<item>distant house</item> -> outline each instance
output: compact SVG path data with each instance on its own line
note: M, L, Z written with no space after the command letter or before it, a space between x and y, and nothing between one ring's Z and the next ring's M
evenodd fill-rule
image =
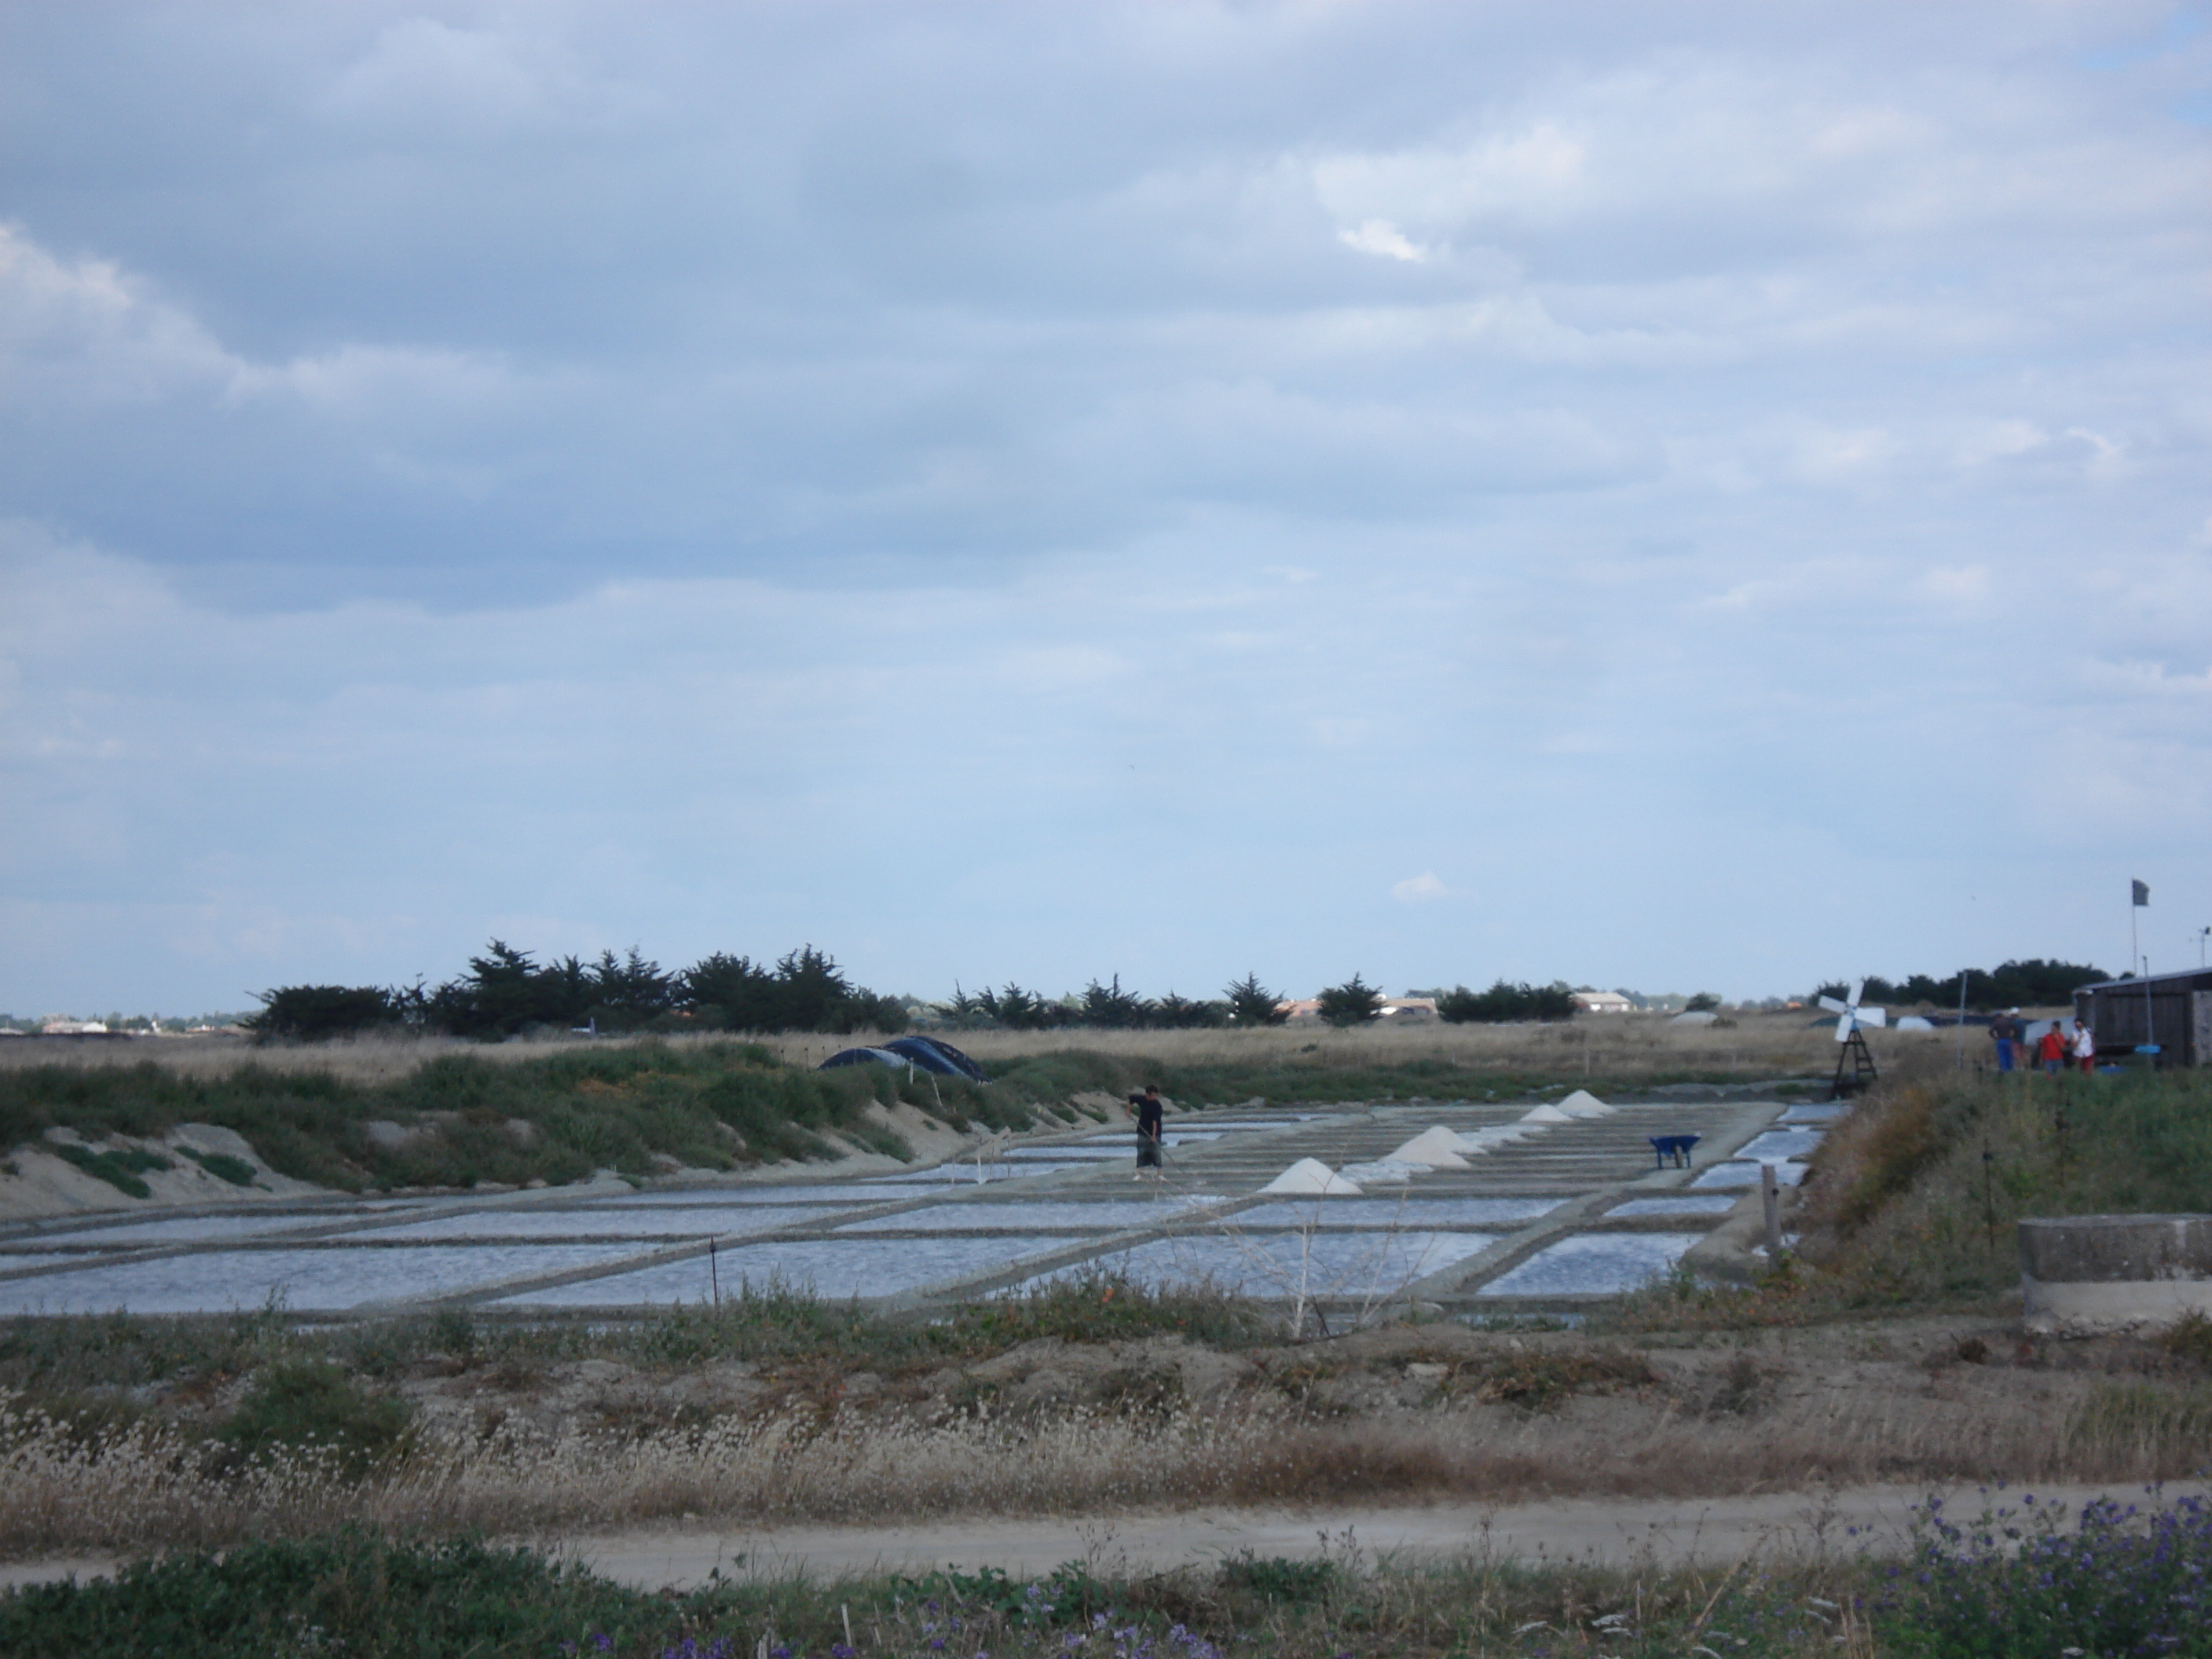
M1432 997L1382 997L1379 1005L1377 1018L1403 1021L1416 1021L1437 1018L1436 1002ZM1314 998L1279 1002L1276 1007L1292 1022L1316 1019L1320 1017L1320 1000Z
M1436 999L1429 997L1384 998L1379 1011L1380 1017L1395 1018L1401 1021L1430 1019L1437 1017Z
M1635 1005L1626 996L1613 991L1587 991L1572 993L1571 1000L1579 1012L1595 1014L1622 1014L1634 1012Z
M2212 1063L2212 971L2199 969L2085 985L2073 994L2076 1015L2089 1025L2100 1055L2156 1045L2159 1066L2197 1066Z

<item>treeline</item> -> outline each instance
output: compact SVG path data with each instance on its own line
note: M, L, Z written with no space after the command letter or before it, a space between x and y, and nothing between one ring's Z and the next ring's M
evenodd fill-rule
M949 1024L973 1028L991 1025L1022 1031L1079 1026L1109 1029L1200 1029L1276 1025L1285 1022L1290 1015L1280 994L1263 986L1254 973L1228 985L1218 999L1193 1000L1171 992L1154 1000L1122 988L1117 974L1103 983L1093 979L1079 997L1051 999L1011 982L999 988L969 992L959 987L942 1009Z
M1154 1000L1122 988L1117 975L1104 982L1092 980L1079 996L1051 1000L1015 984L970 993L958 988L943 1012L951 1024L1031 1030L1080 1027L1113 1029L1232 1028L1282 1024L1291 1017L1283 994L1263 986L1254 973L1225 987L1218 1000L1192 1000L1171 992ZM1577 1013L1571 988L1562 981L1541 988L1500 980L1481 993L1462 986L1409 994L1433 998L1439 1018L1450 1023L1565 1020ZM1324 1023L1340 1027L1358 1026L1382 1017L1384 994L1357 972L1349 980L1320 992L1314 1012Z
M396 1030L488 1040L540 1030L595 1030L600 1031L903 1031L911 1022L903 1003L853 985L830 957L808 945L768 964L718 951L680 971L668 972L633 949L622 957L606 951L594 962L570 956L541 963L495 939L462 975L434 988L298 985L261 993L262 1010L245 1023L261 1037L311 1041Z
M2035 1006L2051 1006L2069 1003L2077 988L2111 978L2105 971L2091 966L2038 958L2005 962L1993 970L1967 970L1941 979L1917 974L1895 982L1877 975L1866 978L1862 994L1864 1001L1873 1005L1922 1004L1955 1009L1960 1005L1963 980L1966 1007L1978 1011ZM1844 998L1850 988L1841 981L1819 986L1814 994Z

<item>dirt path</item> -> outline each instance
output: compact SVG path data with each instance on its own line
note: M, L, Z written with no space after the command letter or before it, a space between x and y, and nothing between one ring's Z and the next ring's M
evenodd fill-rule
M1907 1540L1912 1507L1929 1494L1927 1487L1883 1486L1679 1500L1571 1499L1510 1505L1461 1503L1419 1507L1341 1507L1301 1511L1212 1509L1087 1520L1061 1517L922 1522L875 1527L788 1527L757 1531L665 1528L536 1540L615 1580L647 1589L698 1587L718 1567L726 1577L814 1576L994 1565L1020 1577L1079 1559L1103 1574L1145 1573L1220 1560L1248 1551L1257 1557L1309 1558L1347 1548L1406 1561L1472 1555L1532 1563L1578 1560L1620 1566L1723 1565L1752 1555L1799 1559L1820 1554L1896 1553ZM0 1589L112 1574L115 1557L82 1556L0 1565ZM2060 1500L2074 1511L2094 1497L2139 1502L2142 1488L2125 1484L2038 1488L2039 1501ZM1948 1512L1971 1518L1988 1500L1978 1488L1942 1490ZM2194 1484L2166 1487L2166 1497L2212 1491Z
M731 1576L839 1573L995 1565L1016 1575L1042 1572L1073 1559L1108 1572L1151 1572L1238 1555L1307 1557L1343 1550L1346 1534L1367 1554L1435 1559L1474 1554L1528 1561L1592 1560L1614 1565L1726 1564L1755 1554L1797 1559L1817 1554L1893 1553L1905 1547L1913 1506L1929 1494L1926 1487L1877 1487L1668 1501L1580 1499L1513 1505L1455 1504L1421 1507L1345 1507L1307 1511L1206 1510L1087 1521L1071 1518L932 1522L891 1527L777 1528L758 1532L639 1531L560 1540L560 1547L608 1577L646 1588L696 1586L716 1567ZM2120 1485L2040 1489L2038 1499L2062 1498L2075 1510L2093 1497L2139 1500L2141 1488ZM1947 1511L1972 1516L1987 1500L1978 1488L1944 1492Z

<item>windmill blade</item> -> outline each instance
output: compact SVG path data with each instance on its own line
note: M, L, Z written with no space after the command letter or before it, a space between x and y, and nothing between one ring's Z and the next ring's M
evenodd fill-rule
M1849 1015L1850 1008L1848 1005L1826 994L1822 994L1818 999L1818 1003L1820 1007L1829 1012L1839 1014Z
M1860 1024L1875 1028L1886 1027L1887 1022L1886 1009L1878 1007L1860 1008L1856 1014Z
M1855 978L1850 986L1847 1000L1851 1007L1856 1009L1861 1002L1865 982L1863 977Z
M1851 1032L1856 1028L1853 1016L1847 1012L1838 1019L1834 1035L1835 1040L1839 1043L1847 1042Z

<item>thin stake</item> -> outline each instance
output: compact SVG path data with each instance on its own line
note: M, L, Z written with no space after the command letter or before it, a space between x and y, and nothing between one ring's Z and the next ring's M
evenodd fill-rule
M1993 1153L1985 1137L1982 1155L1984 1171L1986 1247L1992 1255L1995 1251L1995 1227L1993 1188Z
M709 1243L710 1281L713 1290L714 1305L720 1306L718 1263L715 1241L710 1237Z
M1778 1180L1775 1165L1771 1163L1761 1163L1761 1186L1765 1227L1770 1267L1778 1267L1781 1262L1782 1247Z

